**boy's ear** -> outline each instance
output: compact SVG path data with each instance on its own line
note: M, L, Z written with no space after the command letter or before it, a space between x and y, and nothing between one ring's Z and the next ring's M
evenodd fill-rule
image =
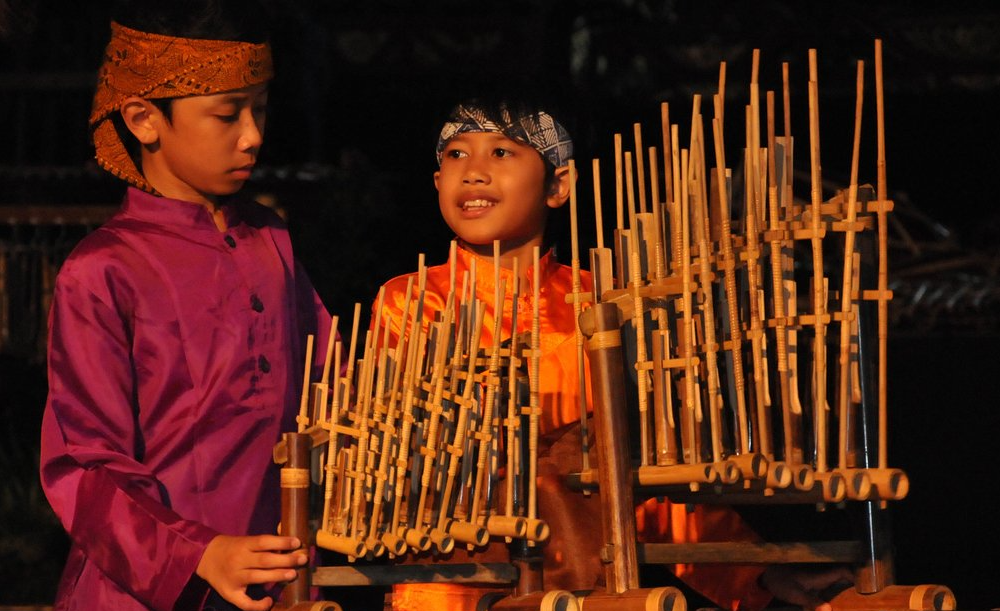
M440 171L435 171L433 175L433 177L435 189L439 191L440 189L439 187Z
M546 198L546 203L549 208L558 208L565 204L569 197L570 193L570 177L569 166L565 166L555 169L554 178L549 193Z
M131 96L122 101L120 108L120 112L126 127L142 145L151 145L157 143L159 136L153 116L159 111L145 99L135 96Z

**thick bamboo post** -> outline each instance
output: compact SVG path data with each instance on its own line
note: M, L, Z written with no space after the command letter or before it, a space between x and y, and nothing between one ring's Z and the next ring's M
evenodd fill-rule
M598 447L600 490L606 566L606 583L609 592L618 593L638 587L639 582L635 535L635 517L632 490L632 481L627 438L617 432L626 430L625 398L623 359L620 331L621 322L618 307L611 303L600 303L587 310L588 317L593 317L591 331L587 338L587 349L591 368L594 408L594 421Z
M287 460L280 470L281 504L282 516L279 532L282 536L297 537L304 547L308 548L311 542L309 522L310 450L312 441L308 434L287 432L283 436L287 449ZM297 577L283 588L280 598L282 604L289 605L309 600L310 579L308 566L296 569Z

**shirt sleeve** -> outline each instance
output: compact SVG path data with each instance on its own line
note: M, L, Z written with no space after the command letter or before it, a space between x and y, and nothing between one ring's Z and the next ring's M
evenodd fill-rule
M127 319L74 278L61 275L57 282L49 322L49 394L43 420L40 463L41 483L49 501L75 545L111 581L154 610L169 610L189 584L207 544L218 533L198 522L183 518L171 509L168 491L142 460L144 449L137 404Z

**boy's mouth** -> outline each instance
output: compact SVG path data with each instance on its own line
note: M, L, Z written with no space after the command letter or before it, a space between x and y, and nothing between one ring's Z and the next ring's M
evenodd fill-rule
M475 199L462 202L461 207L463 211L467 211L483 209L495 206L497 202L484 199Z

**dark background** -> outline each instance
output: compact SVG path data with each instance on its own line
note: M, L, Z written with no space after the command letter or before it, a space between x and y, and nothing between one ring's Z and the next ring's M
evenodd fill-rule
M267 139L253 189L272 196L287 214L298 252L330 310L348 320L357 301L365 313L381 282L414 269L420 252L432 263L444 260L450 235L438 215L431 175L435 168L433 148L443 115L463 95L484 88L554 88L569 108L581 174L581 247L594 245L589 160L597 156L605 169L612 167L612 134L621 132L628 148L634 122L641 122L646 146L659 144L659 102L668 102L684 146L689 131L692 94L715 94L720 61L727 62L727 150L742 144L742 108L748 101L751 51L761 49L760 88L780 91L781 62L790 63L793 131L798 137L796 168L807 169L807 50L818 50L823 175L832 188L845 186L849 175L856 60L866 60L866 105L860 181L875 184L873 40L884 41L888 186L894 203L891 270L894 285L889 350L890 464L909 473L910 496L890 507L899 584L940 583L952 588L963 610L1000 606L993 561L1000 539L994 516L992 454L999 423L997 245L1000 221L995 205L1000 77L1000 11L994 2L915 3L911 2L697 2L632 0L478 3L443 1L419 9L402 2L331 3L304 0L281 3L273 43L278 74L271 91ZM0 207L116 205L122 188L94 167L86 130L93 80L108 33L107 3L6 1L0 12ZM38 346L44 342L43 309L37 304L13 317L13 331L0 348L0 409L5 423L0 440L0 604L50 603L67 544L37 485L37 436L45 392L44 365ZM0 244L15 244L39 226L0 225ZM604 176L605 228L613 222L613 179ZM565 230L556 234L557 248L567 262L568 240ZM61 236L62 247L87 228L68 227Z

